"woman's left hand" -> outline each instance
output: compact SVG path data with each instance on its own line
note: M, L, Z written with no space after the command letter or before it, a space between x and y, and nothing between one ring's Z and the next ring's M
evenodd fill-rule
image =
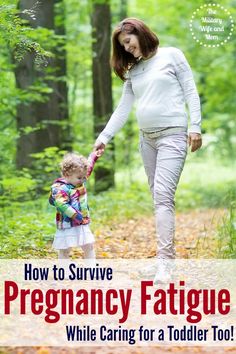
M191 146L191 152L193 152L199 149L202 145L202 138L201 134L197 133L189 133L188 140L188 145Z

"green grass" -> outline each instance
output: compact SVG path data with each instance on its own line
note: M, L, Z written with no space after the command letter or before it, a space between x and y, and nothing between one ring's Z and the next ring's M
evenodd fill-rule
M2 208L2 212L0 216L0 225L1 229L0 240L0 258L42 258L53 252L48 246L48 242L52 239L55 228L54 223L54 211L50 210L45 196L41 198L32 201L18 202L12 202L10 207Z
M187 161L187 162L182 175L176 195L177 209L182 210L193 208L227 208L229 204L230 195L235 194L236 189L235 168L236 166L223 164L219 161L209 160L204 161L200 160L197 162L191 161Z
M218 234L218 245L219 253L218 257L221 258L227 258L236 259L236 202L235 198L236 194L234 194L233 196L232 194L230 201L230 205L228 209L228 213L224 218L222 225L219 227Z

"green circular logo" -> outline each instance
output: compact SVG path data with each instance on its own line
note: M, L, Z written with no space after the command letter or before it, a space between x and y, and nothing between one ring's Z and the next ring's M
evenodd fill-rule
M232 35L234 28L234 21L229 10L218 4L214 3L210 3L201 6L195 10L191 18L189 26L190 26L190 30L194 40L200 45L206 47L212 47L212 48L221 46L227 43L230 39Z

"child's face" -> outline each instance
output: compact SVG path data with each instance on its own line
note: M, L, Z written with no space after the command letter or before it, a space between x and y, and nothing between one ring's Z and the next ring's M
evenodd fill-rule
M75 186L78 185L82 184L87 175L87 171L79 169L76 169L72 174L64 176L68 183L75 185Z

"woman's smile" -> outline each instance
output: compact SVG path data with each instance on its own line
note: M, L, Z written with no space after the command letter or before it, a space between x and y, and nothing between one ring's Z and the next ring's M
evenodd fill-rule
M140 48L140 46L139 41L137 36L133 34L130 34L123 32L122 31L118 37L118 38L120 45L124 47L125 51L129 52L130 53L136 58L137 58L142 55Z

